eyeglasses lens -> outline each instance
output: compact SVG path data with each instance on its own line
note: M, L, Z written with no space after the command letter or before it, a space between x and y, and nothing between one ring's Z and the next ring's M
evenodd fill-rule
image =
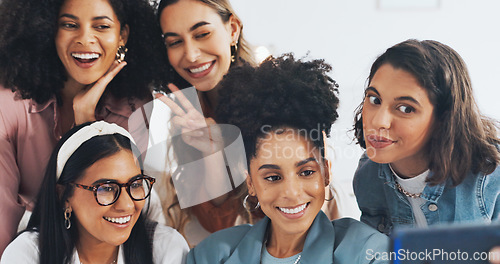
M150 181L145 179L138 179L134 181L133 181L130 186L130 193L133 199L140 200L144 199L149 195L151 187Z
M97 192L97 199L100 204L105 205L112 203L114 201L120 187L117 184L113 183L108 183L102 185L98 187Z
M97 192L97 198L98 202L102 205L108 205L114 202L117 198L120 187L117 183L108 183L102 185L98 187ZM129 188L131 197L135 200L142 200L146 198L149 194L151 189L151 184L149 180L140 178L135 180L129 184Z

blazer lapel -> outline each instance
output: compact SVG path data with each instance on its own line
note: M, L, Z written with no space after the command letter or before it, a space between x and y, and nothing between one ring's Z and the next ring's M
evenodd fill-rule
M331 222L325 214L321 210L316 217L314 221L307 234L305 242L300 261L301 264L329 263L333 263L333 253L335 237L335 234L333 226ZM331 262L324 262L329 261Z
M265 217L254 225L247 233L237 246L231 255L224 264L237 264L246 263L251 264L256 263L256 264L260 263L261 252L262 250L262 245L265 239L264 238L269 221L269 217Z

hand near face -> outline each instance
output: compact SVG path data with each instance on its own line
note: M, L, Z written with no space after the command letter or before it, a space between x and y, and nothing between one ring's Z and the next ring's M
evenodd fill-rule
M160 94L154 96L165 103L172 111L175 115L172 119L172 123L176 128L180 129L181 136L184 142L205 154L211 154L222 148L223 142L220 128L212 118L206 118L198 111L178 88L172 84L168 84L170 89L179 101L179 105L168 97L164 95Z
M78 93L73 100L73 106L75 121L75 126L86 122L95 121L95 111L97 104L105 90L107 86L116 75L128 64L124 61L119 64L116 60L110 68L106 74L105 74L99 79L94 84L90 85Z

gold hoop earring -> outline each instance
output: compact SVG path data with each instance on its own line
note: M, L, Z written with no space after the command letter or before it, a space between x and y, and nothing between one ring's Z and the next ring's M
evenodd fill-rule
M71 211L70 207L67 207L64 212L64 218L65 220L64 221L65 227L68 231L71 227L71 220L70 220L72 209Z
M115 57L115 60L119 63L120 63L125 60L126 52L127 54L128 50L125 46L122 45L118 47Z
M235 62L236 61L236 57L238 48L238 41L236 41L235 45L231 46L231 62Z

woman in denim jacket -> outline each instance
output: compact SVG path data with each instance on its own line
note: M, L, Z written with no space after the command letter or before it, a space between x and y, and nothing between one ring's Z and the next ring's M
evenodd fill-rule
M362 213L361 220L388 235L395 226L403 225L423 227L437 223L475 221L487 223L500 217L500 162L498 130L497 122L482 116L473 97L470 78L465 64L460 56L451 48L436 41L407 40L390 48L375 61L371 68L364 100L357 110L354 129L357 141L366 151L360 160L354 179L354 191Z

